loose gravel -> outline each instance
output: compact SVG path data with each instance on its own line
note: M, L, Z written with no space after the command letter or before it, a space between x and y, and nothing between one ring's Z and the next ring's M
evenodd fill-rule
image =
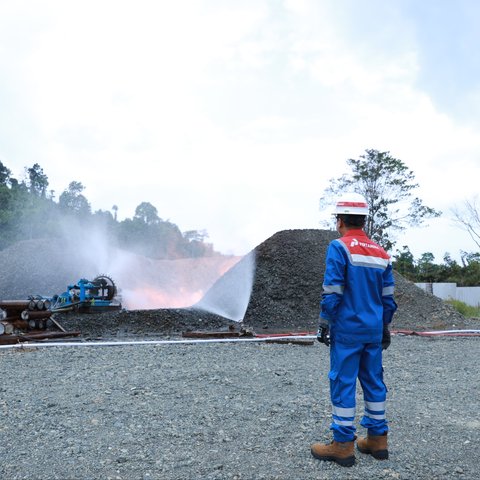
M84 340L129 340L178 338L184 330L216 330L239 324L211 312L189 308L124 311L96 315L60 314L57 319L69 330L81 330L83 339L78 346L0 349L0 362L3 374L0 384L0 480L183 479L423 479L480 478L480 472L475 455L480 433L478 385L480 374L476 365L480 352L479 337L410 337L396 335L384 359L389 396L388 411L391 427L389 461L380 462L358 453L356 465L349 469L311 458L310 443L330 440L330 405L328 388L329 350L316 342L314 346L256 343L218 343L95 347ZM325 250L334 233L320 230L291 230L277 233L252 251L256 266L252 292L244 320L245 326L259 333L312 330L317 327ZM69 265L54 246L30 240L0 254L4 274L0 282L0 298L22 298L31 293L58 292L77 277L102 273L84 259ZM480 319L465 319L451 307L396 274L396 298L399 308L394 320L393 329L422 330L480 327ZM212 304L236 288L245 270L245 258L214 283L205 297ZM358 389L358 421L362 413L362 396ZM179 279L169 274L171 286L177 288ZM46 260L49 248L56 262ZM204 265L202 280L211 271Z
M357 452L355 466L347 468L311 458L310 443L329 440L330 406L328 390L328 348L317 343L313 346L254 343L212 343L188 345L173 345L44 347L0 350L3 375L0 390L2 418L0 425L0 478L4 480L157 479L450 479L472 479L480 477L480 469L476 455L480 441L479 396L480 373L477 362L480 355L480 340L473 337L420 338L396 335L384 356L385 380L389 389L388 400L390 459L382 462ZM357 421L363 410L361 393L358 389Z

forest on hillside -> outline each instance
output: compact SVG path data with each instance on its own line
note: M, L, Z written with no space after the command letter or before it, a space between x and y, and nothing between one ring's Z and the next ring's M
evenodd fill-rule
M9 168L0 161L0 251L19 241L41 238L57 238L65 235L67 230L72 226L99 231L106 237L111 245L156 259L192 258L217 255L211 243L205 242L209 234L204 230L193 230L182 232L174 222L160 218L155 206L148 202L142 202L136 207L134 216L120 221L116 217L118 209L112 200L112 211L99 210L93 211L90 203L83 193L85 188L80 181L72 181L55 201L55 191L49 189L49 178L37 162L31 167L25 167L25 178L19 179L13 177Z

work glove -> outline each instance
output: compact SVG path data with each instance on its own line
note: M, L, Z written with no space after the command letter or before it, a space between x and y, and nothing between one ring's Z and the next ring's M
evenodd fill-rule
M317 340L321 343L325 344L326 347L330 346L330 331L328 323L324 321L320 322L317 334Z
M382 350L385 350L390 346L391 342L391 335L389 330L388 325L385 324L383 327L382 344Z

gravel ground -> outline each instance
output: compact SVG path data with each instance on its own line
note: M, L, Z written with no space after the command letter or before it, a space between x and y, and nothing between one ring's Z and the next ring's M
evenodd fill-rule
M286 479L471 479L480 477L480 468L476 456L480 435L478 386L480 382L478 363L480 343L478 338L430 338L395 336L384 358L385 379L389 388L390 460L380 462L358 452L356 466L346 468L313 459L308 448L313 441L329 441L330 405L328 391L328 349L322 345L307 346L252 343L216 343L181 345L94 347L90 346L34 348L0 350L3 377L0 388L2 419L0 423L0 478L4 480L25 479ZM359 390L358 417L363 409Z

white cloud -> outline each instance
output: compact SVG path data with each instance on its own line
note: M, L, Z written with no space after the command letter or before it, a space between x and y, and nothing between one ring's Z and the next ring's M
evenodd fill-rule
M391 6L384 6L389 17L377 28L358 38L358 31L350 31L344 7L338 2L286 1L277 5L266 1L224 2L199 1L165 2L141 1L133 3L108 1L52 2L7 2L0 5L0 80L12 103L8 112L22 111L22 120L31 130L30 157L21 131L15 140L11 133L0 148L8 156L7 164L13 171L37 160L44 169L58 195L73 180L81 181L94 208L108 209L117 203L120 215L130 216L141 201L149 201L157 207L161 216L178 223L182 230L207 228L218 249L250 250L262 237L282 228L318 228L318 200L329 179L345 173L345 159L361 155L367 147L388 150L412 169L421 185L420 195L428 205L441 208L478 190L480 142L474 132L455 118L438 111L428 94L416 86L421 59L406 16ZM7 127L11 117L0 113L0 125Z

